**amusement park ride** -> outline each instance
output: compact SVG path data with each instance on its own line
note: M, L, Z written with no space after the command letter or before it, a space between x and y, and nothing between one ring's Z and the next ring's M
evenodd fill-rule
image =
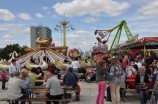
M120 39L122 32L123 27L124 29L128 40L125 42L131 42L139 40L138 39L138 35L134 36L132 34L129 29L125 20L124 20L120 22L121 23L116 26L108 30L97 30L95 31L95 35L99 34L98 35L101 37L97 37L98 42L102 44L106 44L107 43L112 32L116 29L117 29L116 35L115 35L111 45L110 50L114 48L119 45L120 45L119 42L120 44ZM106 38L106 39L103 38L107 37Z
M10 60L14 59L16 57L16 59L18 64L19 63L22 67L26 66L29 70L30 69L33 67L41 67L43 71L44 70L50 65L54 65L61 70L65 70L68 65L68 63L65 63L65 60L70 60L71 62L71 58L75 58L79 56L80 55L79 50L75 49L70 49L69 52L67 52L68 48L66 45L66 32L67 28L71 28L72 30L74 29L70 23L64 19L63 22L62 20L58 26L57 24L55 30L62 30L63 32L63 46L57 46L53 45L53 47L48 47L52 45L52 41L53 40L49 39L40 40L40 37L37 38L36 41L40 46L34 49L27 49L27 54L18 57L17 58L15 54L15 51L11 59L7 61L5 60L1 60L0 63L0 69L8 69L10 64L11 64ZM112 42L112 46L111 44L110 50L114 49L121 46L129 45L134 43L134 46L141 44L144 46L151 42L153 43L153 42L157 43L157 48L158 46L158 38L143 38L138 40L138 35L137 35L133 37L133 36L128 28L125 20L123 20L116 26L111 29L107 30L97 30L95 31L95 35L99 35L99 37L97 37L98 42L98 46L94 46L92 52L93 54L94 52L96 56L99 53L103 54L107 52L108 52L108 47L106 43L107 43L112 32L116 29L117 29L116 36L115 34L114 39ZM89 67L94 67L96 66L96 62L91 58L94 56L92 56L88 59L79 60L80 65L82 68ZM122 31L123 27L124 28L128 40L123 44L119 44ZM69 55L66 54L69 53Z
M66 32L67 28L71 28L72 30L74 29L70 23L64 19L64 20L60 22L60 25L56 25L55 31L56 30L62 29L63 33L63 46L57 46L53 45L53 47L48 47L52 45L52 41L53 40L49 39L40 40L41 37L39 37L36 39L36 43L40 44L38 45L40 46L34 49L27 49L27 54L18 57L14 57L16 56L12 54L12 58L11 59L7 61L5 60L1 60L0 63L0 69L4 69L8 70L9 69L9 65L12 63L9 61L16 58L17 63L22 67L26 66L30 71L32 67L41 67L43 71L44 70L48 68L47 67L50 65L55 65L58 69L63 70L67 69L68 63L65 63L65 60L71 60L67 55L67 51L68 47L66 45ZM84 63L85 62L79 61L82 62L81 65L81 66L85 67L85 65L88 66L94 66L96 65L94 61L94 60L89 59L88 61L87 59L88 64ZM74 52L73 54L72 52L72 57L76 57L78 56L77 50L73 50Z
M112 32L116 29L117 29L116 31L116 35L115 35L111 45L110 50L107 51L110 52L114 53L117 51L123 52L121 51L127 52L125 51L136 49L138 51L144 51L144 53L143 53L145 57L150 55L150 49L157 49L158 47L158 37L146 37L138 39L138 35L133 36L129 29L125 20L122 21L116 26L108 30L97 30L95 31L95 35L99 35L100 36L96 38L98 41L99 44L96 49L95 47L95 52L97 52L96 50L102 51L103 48L104 50L104 46L101 50L100 47L105 45L108 42L109 38L110 37ZM120 43L120 38L122 33L123 27L124 29L127 37L127 41L123 43ZM154 54L156 52L155 50ZM148 49L149 49L149 50L145 50ZM102 52L105 53L107 52Z

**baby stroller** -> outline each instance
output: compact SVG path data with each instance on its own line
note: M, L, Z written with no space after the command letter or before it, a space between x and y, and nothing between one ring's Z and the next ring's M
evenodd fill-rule
M86 75L86 80L88 83L92 81L95 81L96 79L96 72L95 68L91 68L87 70Z

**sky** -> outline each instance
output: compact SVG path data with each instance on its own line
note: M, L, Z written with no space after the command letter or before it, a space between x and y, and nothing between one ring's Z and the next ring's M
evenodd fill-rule
M139 33L139 38L146 37L154 37L158 36L158 0L0 0L0 48L4 48L7 44L14 44L19 43L21 46L26 45L30 47L30 26L36 26L40 25L44 26L48 26L52 31L53 42L58 46L62 46L62 31L55 31L54 29L57 24L64 19L64 14L66 19L70 24L74 26L75 30L71 30L67 31L67 45L69 49L74 48L79 48L83 51L90 51L97 41L96 39L97 35L94 35L95 30L99 29L102 30L106 30L110 29L119 24L122 20L126 20L128 26L133 36ZM111 34L109 39L107 43L110 47L116 33L116 30L111 33ZM126 34L123 30L121 35L120 42L123 42L127 40Z

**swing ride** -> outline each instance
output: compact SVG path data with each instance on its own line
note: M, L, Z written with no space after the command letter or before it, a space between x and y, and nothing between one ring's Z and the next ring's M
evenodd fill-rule
M108 30L97 30L95 31L95 35L99 35L100 37L95 38L99 41L97 42L104 44L108 42L109 38L110 37L112 32L117 29L116 35L115 35L111 45L110 50L114 48L119 45L120 45L120 38L122 33L123 27L124 29L128 40L124 43L126 43L133 42L138 40L138 35L134 36L133 36L129 29L125 20L123 20L120 22L121 23L112 28Z

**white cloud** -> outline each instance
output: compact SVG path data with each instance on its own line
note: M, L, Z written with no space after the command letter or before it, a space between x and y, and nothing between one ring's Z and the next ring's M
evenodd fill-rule
M67 35L67 46L69 46L69 49L74 48L79 48L83 50L81 51L88 51L94 46L97 41L93 32L87 31L76 31L76 32L68 34Z
M15 17L13 13L12 13L7 9L0 9L0 20L10 21L11 20L15 19Z
M48 8L49 7L45 6L41 8L44 10L48 10Z
M69 49L76 47L74 48L80 48L84 51L88 51L94 46L97 41L95 37L97 37L93 34L95 33L92 31L78 30L80 31L68 32L66 38L67 36L67 46L69 46ZM61 39L62 40L61 34L57 34L59 35L54 35L53 37L53 41L54 41L56 45L63 45L60 43L62 43Z
M55 19L59 18L58 17L58 16L54 14L53 17Z
M144 4L142 8L140 8L139 12L143 14L143 15L152 16L158 16L158 0L150 0L145 6Z
M46 6L42 7L43 11L44 9L47 14L52 14L52 10L51 10Z
M13 38L15 36L9 35L4 35L3 38Z
M22 46L22 45L26 45L30 46L30 42L28 38L30 38L30 28L23 24L18 24L4 23L5 24L0 24L0 28L4 29L0 31L1 35L0 33L1 36L0 41L1 46L0 44L0 48L4 48L6 45L11 44L18 44Z
M29 14L25 13L22 13L18 14L18 17L24 20L31 20L32 18Z
M41 15L43 14L37 13L34 15L38 18L43 18L45 16Z
M54 11L60 15L64 15L65 12L66 16L70 17L77 16L82 16L88 14L94 16L106 15L113 16L117 16L119 15L130 7L130 4L126 2L122 2L122 3L112 0L74 0L70 2L56 3L53 7Z
M15 35L13 36L18 35L29 35L30 33L30 28L25 26L26 25L20 24L0 24L0 28L2 28L1 32L4 32L5 37L7 37L8 35L12 36L10 35Z
M1 43L0 48L2 48L6 47L6 45L17 43L19 43L17 41L12 39L8 39L0 38L0 45Z
M72 32L67 34L68 39L70 36L70 38L74 38L83 37L91 34L92 32L81 30L77 30L79 31Z
M98 19L92 17L88 17L83 20L85 23L94 23L98 21Z

